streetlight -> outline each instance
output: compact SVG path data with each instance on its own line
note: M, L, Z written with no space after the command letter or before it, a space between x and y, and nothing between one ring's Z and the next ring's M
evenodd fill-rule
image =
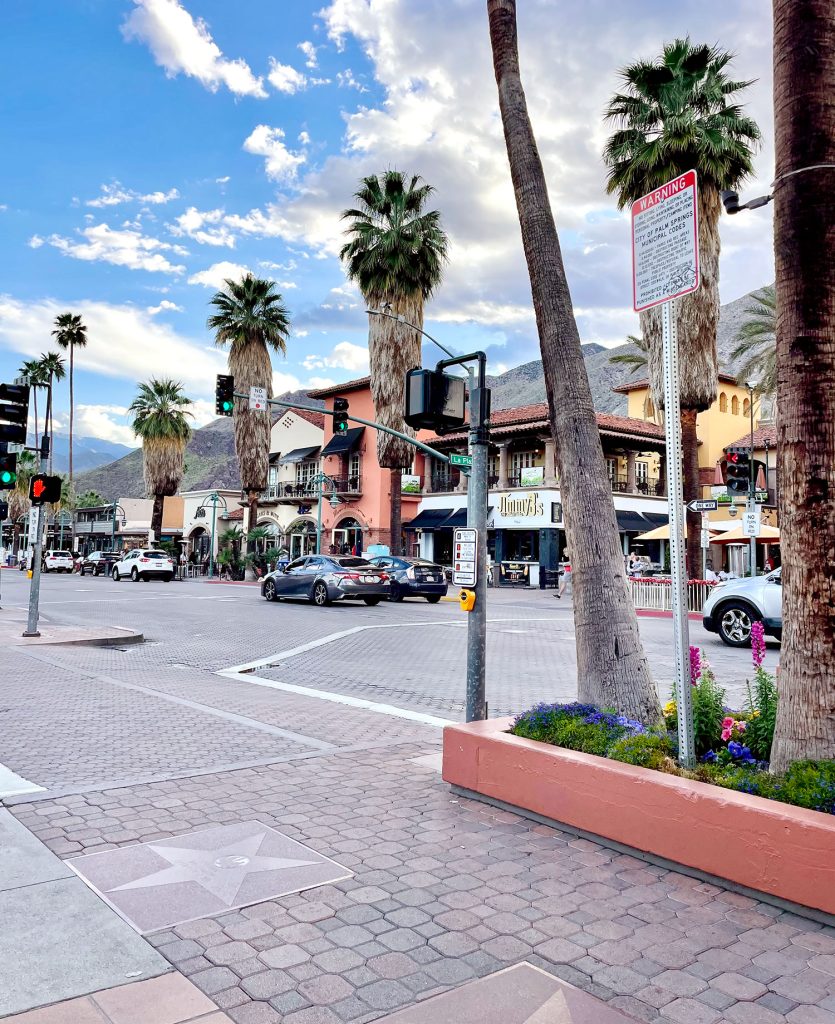
M217 510L219 506L228 512L228 506L224 497L214 492L203 500L195 513L195 518L202 517L205 515L205 508L212 507L212 522L209 561L209 568L208 579L213 578L214 574L215 550L215 538Z
M112 505L111 538L111 552L115 553L115 541L117 514L118 512L121 525L126 525L126 514L121 505L114 501ZM93 525L91 522L91 534L93 530Z
M749 513L753 513L755 509L756 472L754 458L754 395L759 382L752 380L747 380L745 385L749 393L750 435L750 459L748 509ZM750 536L749 575L756 576L756 536Z
M321 472L317 472L308 482L317 486L317 529L316 554L321 554L322 524L322 520L324 489L325 484L329 483L333 489L329 501L331 508L336 510L342 503L336 493L336 481L331 477Z

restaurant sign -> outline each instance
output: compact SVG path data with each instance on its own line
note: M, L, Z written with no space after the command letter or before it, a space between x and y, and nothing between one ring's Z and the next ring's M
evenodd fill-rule
M495 501L488 524L489 528L518 527L536 528L550 525L550 517L546 515L545 507L541 492L510 492L495 496Z

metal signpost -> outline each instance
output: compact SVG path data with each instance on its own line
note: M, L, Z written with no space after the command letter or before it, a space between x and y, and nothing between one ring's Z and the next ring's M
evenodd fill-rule
M453 453L451 453L449 458L450 465L458 466L471 469L473 462L472 456Z
M678 344L675 299L696 290L699 284L697 177L695 171L689 171L632 203L633 307L637 313L661 304L668 487L676 691L678 714L679 761L686 766L693 766L695 758L689 652L689 633L684 530L685 520L683 496Z

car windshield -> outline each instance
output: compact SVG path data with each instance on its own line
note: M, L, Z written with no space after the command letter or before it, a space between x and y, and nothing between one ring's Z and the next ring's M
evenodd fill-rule
M67 551L54 551L52 554L56 557L61 557L72 558L72 554Z
M345 568L352 568L363 567L376 568L366 559L358 557L337 557L330 560L339 566Z
M151 559L164 559L169 557L165 552L157 551L148 551L143 553L143 557Z

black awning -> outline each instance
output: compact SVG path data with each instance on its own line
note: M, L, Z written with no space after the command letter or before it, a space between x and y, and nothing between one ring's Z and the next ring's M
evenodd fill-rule
M280 460L280 453L271 453L269 456L269 465L273 465L277 464Z
M463 508L455 511L441 524L441 528L463 528L467 526L467 508Z
M356 427L348 429L345 434L334 434L323 450L321 455L326 456L349 453L355 449L359 443L364 433L365 426Z
M641 514L646 518L653 528L663 525L667 525L669 521L669 518L667 514L645 512Z
M639 512L623 510L616 510L617 523L619 531L624 532L630 532L643 533L651 529L654 524L650 524L648 520Z
M282 464L297 463L314 456L319 450L319 446L310 446L293 450L280 457L279 462Z
M453 512L452 508L431 508L420 511L414 519L403 525L406 530L418 529L431 530L438 529Z

